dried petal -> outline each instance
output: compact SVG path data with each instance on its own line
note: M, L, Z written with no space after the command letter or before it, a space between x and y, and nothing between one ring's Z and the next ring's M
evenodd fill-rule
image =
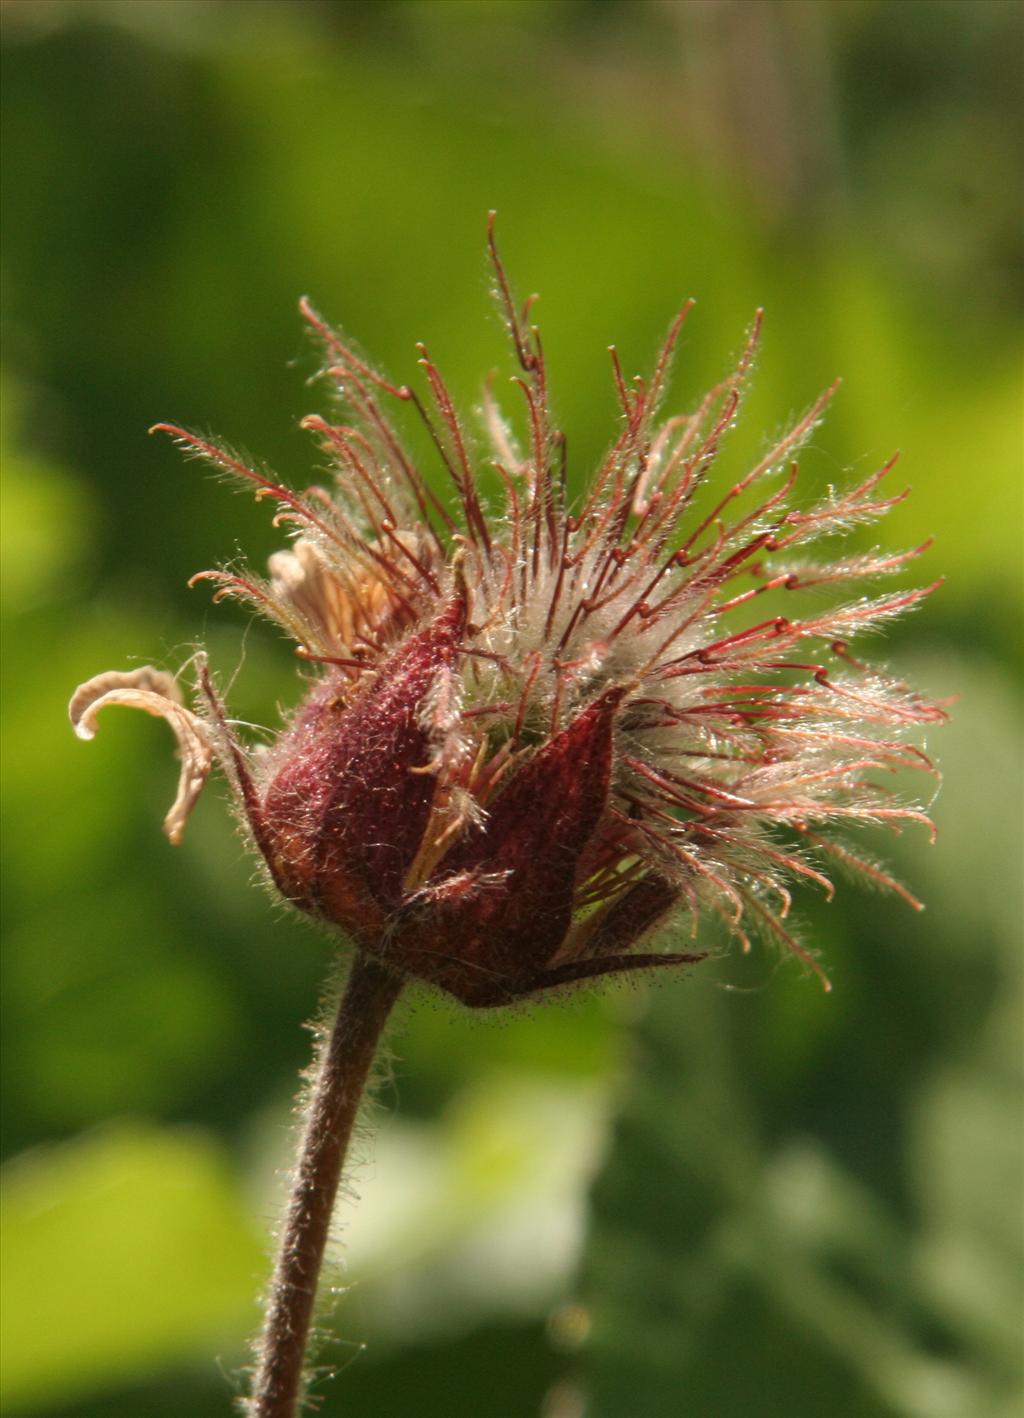
M69 703L69 716L77 735L84 740L91 740L96 733L98 712L111 705L134 707L166 720L177 738L181 765L177 794L164 822L164 831L173 845L180 843L186 821L209 775L213 756L209 732L201 720L183 705L177 683L171 675L148 666L133 671L101 673L78 687Z

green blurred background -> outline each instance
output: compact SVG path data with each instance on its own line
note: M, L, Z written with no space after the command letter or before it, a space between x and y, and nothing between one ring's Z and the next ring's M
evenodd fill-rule
M179 851L159 833L176 774L167 730L142 716L111 714L94 746L76 743L63 716L70 688L97 670L151 661L173 667L205 642L242 718L269 725L297 693L294 660L275 634L184 581L242 547L257 562L279 543L265 510L210 480L144 431L159 418L220 431L302 486L316 463L297 420L322 400L294 304L305 291L399 380L415 375L414 340L424 339L465 401L493 365L510 372L482 258L485 211L497 207L505 255L521 290L534 289L577 484L616 427L605 346L643 368L681 297L696 296L673 389L680 408L725 370L755 306L768 308L761 369L729 467L840 373L845 387L804 462L808 487L875 466L897 446L915 495L881 527L887 547L938 538L919 577L947 573L947 587L889 636L884 655L933 693L960 695L952 725L934 738L946 772L934 849L914 834L884 849L930 906L923 916L849 888L832 909L808 899L799 908L835 982L833 995L766 955L714 964L650 992L624 987L506 1018L471 1018L424 996L404 1006L345 1222L346 1284L322 1347L321 1414L584 1418L1007 1418L1020 1412L1020 496L1020 6L998 0L288 0L8 0L3 4L5 788L3 1412L51 1418L213 1418L231 1411L289 1140L290 1102L331 951L326 940L268 903L215 792L202 802Z

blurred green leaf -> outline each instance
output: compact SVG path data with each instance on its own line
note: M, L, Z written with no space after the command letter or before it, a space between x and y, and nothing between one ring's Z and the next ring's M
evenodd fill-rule
M264 1265L263 1253L218 1145L201 1133L125 1124L87 1135L74 1142L29 1153L9 1165L3 1174L2 1211L4 1361L1 1392L6 1411L26 1410L123 1381L140 1372L201 1353L212 1361L221 1346L234 1358L247 1329L254 1321L253 1288Z
M924 1098L915 1127L913 1162L926 1225L918 1242L916 1261L922 1281L953 1332L965 1336L996 1372L1018 1375L1021 1363L1020 1315L1024 1312L1024 1226L1006 1213L1005 1198L1016 1193L1024 1159L1019 1102L1019 1058L1012 1058L1003 1078L997 1081L981 1067L959 1066L936 1078Z
M0 497L0 588L6 613L23 611L36 602L63 595L79 582L82 561L90 539L92 515L87 493L76 480L52 464L28 452L22 439L15 442L15 431L22 416L16 391L8 377L0 378L0 457L3 469Z
M8 1063L17 1068L20 1094L53 1127L77 1126L117 1111L142 1109L158 1110L214 1075L238 1042L238 1013L222 978L205 961L182 954L175 932L151 917L152 907L145 891L125 885L91 897L87 892L36 915L8 939L9 962L5 975L11 1021L7 1041Z
M586 1223L586 1193L606 1140L608 1096L605 1082L506 1069L476 1070L431 1123L374 1110L372 1137L359 1140L334 1222L344 1295L321 1316L344 1349L366 1339L373 1354L443 1337L454 1339L484 1322L520 1319L537 1322L565 1295L578 1260ZM260 1152L267 1185L261 1213L277 1212L283 1164L281 1118L276 1113L266 1120ZM327 1352L320 1361L338 1360L338 1354Z
M805 1133L807 1082L782 1074L788 1110L765 1105L778 1081L757 1071L750 1047L734 1045L744 1002L698 980L655 995L608 1165L597 1182L583 1284L593 1332L581 1364L593 1418L702 1418L775 1417L824 1412L850 1418L961 1418L967 1414L1012 1414L1023 1393L1016 1319L1021 1310L1021 1226L1004 1205L1022 1165L1010 1100L1019 1098L1019 1079L979 1071L977 1063L944 1061L933 1083L910 1090L906 1106L918 1121L878 1158L886 1169L905 1169L910 1195L903 1216L886 1194L846 1171L834 1150L848 1123L840 1106L816 1121L817 1138ZM834 1055L847 1030L862 1031L885 1009L867 999L830 1023ZM775 1011L774 986L756 1001L762 1015ZM884 1024L871 1035L883 1049Z
M483 1017L454 1007L447 1001L422 991L405 1003L395 1044L400 1060L398 1090L404 1111L417 1111L417 1104L451 1092L481 1072L519 1071L527 1080L530 1076L578 1078L581 1082L607 1077L620 1061L622 1012L613 996L593 994L548 1002L542 1007Z

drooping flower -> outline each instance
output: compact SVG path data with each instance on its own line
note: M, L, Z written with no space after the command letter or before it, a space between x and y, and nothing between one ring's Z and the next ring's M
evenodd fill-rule
M551 423L545 357L528 309L516 306L490 233L496 289L521 372L515 380L525 404L523 447L485 388L486 459L479 459L439 372L420 346L430 400L382 378L303 302L342 405L338 420L305 419L334 464L335 487L297 494L217 444L174 426L157 425L192 452L271 498L295 534L291 549L272 556L267 578L224 570L199 573L223 595L238 596L281 625L315 673L303 700L270 749L250 750L235 733L201 655L196 709L185 708L173 677L151 668L99 676L76 691L70 713L79 735L91 738L99 709L119 702L165 716L179 738L181 788L164 827L175 842L215 759L227 775L242 819L278 893L399 974L436 985L470 1006L495 1006L575 980L700 960L697 950L661 954L643 943L676 914L695 936L703 913L717 914L746 947L751 926L815 964L786 924L793 881L802 878L831 893L830 864L919 904L882 866L835 830L929 819L877 779L932 766L913 734L944 717L942 709L851 654L849 640L908 609L935 587L869 595L859 588L899 570L929 545L898 554L835 552L835 540L903 499L881 488L895 461L810 505L794 502L797 452L822 419L830 388L740 480L712 490L720 444L740 409L760 331L757 317L735 371L687 413L658 420L671 362L689 305L674 320L649 379L627 384L613 356L621 428L579 500L568 497L564 436ZM412 404L428 428L455 497L440 497L408 454L387 410L387 402ZM821 586L836 591L828 605L799 593Z

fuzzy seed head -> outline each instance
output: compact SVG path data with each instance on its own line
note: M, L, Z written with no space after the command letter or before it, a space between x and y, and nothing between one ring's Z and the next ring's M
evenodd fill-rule
M810 505L798 496L796 454L820 423L833 386L740 479L715 488L715 460L742 403L760 332L758 315L735 370L686 413L661 418L660 405L688 305L674 321L649 378L627 383L612 359L620 416L617 437L580 497L568 496L564 436L553 426L541 339L513 296L490 231L497 298L519 366L514 390L523 407L521 442L486 385L482 409L486 453L478 455L439 372L421 345L426 395L385 381L303 301L338 399L336 421L305 419L332 466L334 486L296 493L211 440L161 424L186 449L271 499L294 540L271 558L267 578L223 570L198 575L279 623L314 671L303 700L269 750L251 751L236 737L202 656L195 712L185 707L172 677L151 669L99 676L77 691L70 710L80 735L91 737L98 709L116 702L163 714L179 737L183 782L166 826L174 841L215 758L228 776L242 819L279 893L302 910L336 927L398 973L431 983L472 1006L498 1005L579 979L699 960L700 951L643 952L644 939L676 915L695 940L702 916L716 914L746 948L752 927L819 968L786 923L793 881L804 879L831 894L830 867L854 873L919 905L879 862L841 835L842 829L929 819L884 782L908 769L935 773L917 738L944 710L852 653L849 641L907 610L933 589L879 591L876 584L925 550L843 554L842 537L903 499L885 486L894 462ZM440 497L404 447L389 406L410 404L427 427L453 492Z

